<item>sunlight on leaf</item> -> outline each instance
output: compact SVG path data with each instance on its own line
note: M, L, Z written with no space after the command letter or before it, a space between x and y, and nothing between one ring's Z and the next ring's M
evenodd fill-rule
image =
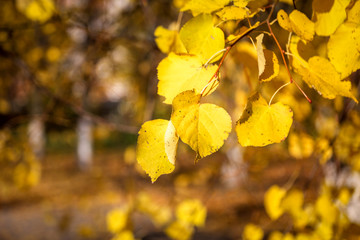
M267 49L264 49L262 45L264 34L261 34L256 38L257 42L256 46L257 48L258 63L259 75L259 80L264 82L269 81L278 76L279 72L279 65L278 60L274 52Z
M200 104L201 95L194 92L196 91L186 91L180 94L173 100L173 110L171 119L182 141L190 146L197 154L197 159L207 156L215 152L223 145L224 141L228 136L231 130L231 119L228 113L222 108L213 104Z
M186 50L183 44L180 39L178 31L167 29L161 26L158 26L155 30L154 34L155 38L155 41L159 49L164 53L168 54L169 52L180 53L186 53Z
M178 137L174 128L171 121L159 119L155 120L149 121L143 124L140 130L137 145L137 160L145 172L151 177L151 181L155 182L160 175L170 173L174 170L175 166L174 167L177 145L178 141Z
M191 200L186 200L182 202L177 206L176 211L176 216L178 220L190 225L195 225L193 226L201 227L205 225L206 216L207 214L207 210L206 208L199 200L195 199L189 199Z
M157 69L159 81L158 86L158 94L165 97L164 103L171 104L175 96L184 91L189 90L195 89L196 93L200 93L201 91L206 85L216 71L218 66L214 65L210 65L203 68L201 60L199 57L187 55L177 55L173 53L170 53L169 56L162 60L159 64ZM215 90L216 88L212 89Z
M272 220L276 220L277 219L284 213L284 209L282 208L281 203L286 194L286 190L276 185L272 185L266 192L264 196L264 206L266 211L268 215Z
M313 10L313 20L315 23L315 31L317 35L322 36L329 36L334 33L337 28L346 18L346 8L350 2L350 0L314 0L312 4Z
M129 230L125 230L127 231L123 231L115 235L111 240L135 240L134 234Z
M172 239L177 240L187 240L191 239L192 233L193 235L194 230L193 226L192 226L181 221L176 221L172 223L165 229L165 233Z
M240 119L236 124L236 131L239 142L242 146L265 146L274 143L282 142L287 136L293 121L293 112L289 107L279 102L269 106L263 97L258 93L254 93L249 99L246 107Z
M291 27L295 34L296 34L301 38L307 41L312 41L315 31L315 26L313 22L309 19L307 17L305 14L297 10L294 10L290 13L289 18L291 23Z
M128 219L128 209L126 208L118 208L110 211L107 215L106 219L107 225L107 229L112 233L118 233L120 232L126 227Z
M318 56L314 56L309 59L307 68L304 68L298 71L301 76L302 76L304 81L311 87L317 90L319 94L323 96L324 98L333 99L338 95L351 98L356 102L358 102L351 92L351 81L342 81L340 75L336 70L332 64L326 59Z
M182 41L189 54L200 55L203 59L203 63L210 59L211 56L217 52L225 47L225 40L223 31L219 28L214 26L213 21L213 17L208 14L202 14L190 20L181 28L180 33L180 38ZM220 59L221 55L217 56L219 57L213 59L211 62L213 62Z
M262 240L264 235L264 233L262 229L258 226L250 223L249 224L245 224L247 225L245 226L242 234L242 239L245 240Z
M249 11L247 8L243 7L232 6L228 6L223 8L219 11L215 13L224 21L233 20L240 20L244 19L249 15Z
M359 25L360 23L360 1L356 1L354 4L354 6L349 10L347 18L347 22L349 22L354 23Z
M28 18L34 21L44 22L51 18L55 11L55 7L53 1L54 0L16 0L16 5L19 11L26 15Z
M335 33L331 35L327 45L328 51L328 56L331 62L334 66L337 71L341 74L342 79L347 77L353 72L354 72L360 68L360 26L353 23L344 23L337 29Z
M184 11L191 10L192 14L195 16L199 15L201 13L212 13L212 12L221 8L228 4L231 1L229 0L191 0L187 2L183 8L181 8L181 11Z
M288 14L282 9L280 9L277 14L277 19L280 26L284 29L290 32L292 32L292 28L290 20Z
M314 150L314 145L315 145L314 141L312 137L305 133L302 132L298 134L296 133L292 133L290 134L288 139L289 143L289 147L288 147L290 155L295 158L300 159L310 157Z
M317 214L321 219L324 222L330 225L331 225L335 223L339 212L332 200L331 197L330 192L326 191L324 191L319 197L316 202L315 209Z

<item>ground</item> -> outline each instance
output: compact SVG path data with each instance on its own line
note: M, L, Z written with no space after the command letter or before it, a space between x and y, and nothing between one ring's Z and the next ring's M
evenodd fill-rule
M26 240L50 239L54 240L91 239L110 239L111 235L106 228L106 213L112 209L130 203L141 191L149 194L156 204L165 204L169 206L175 206L177 202L187 198L198 198L208 207L208 214L205 227L197 229L193 239L240 239L242 230L245 224L251 222L258 224L268 232L275 229L284 230L290 226L287 215L274 222L270 221L263 208L263 199L265 190L273 184L296 184L299 188L306 187L307 199L314 198L319 184L317 180L319 169L312 159L304 160L301 164L293 159L254 163L247 168L245 176L239 180L239 184L231 187L225 185L220 179L218 170L226 160L226 156L221 152L202 160L197 164L193 165L193 156L187 153L183 154L178 161L182 160L182 164L177 164L177 169L173 174L162 176L153 185L147 176L138 172L135 164L125 164L123 151L103 151L95 153L94 168L88 172L80 172L76 167L75 157L71 154L48 154L43 161L42 178L38 185L28 190L17 191L0 198L0 239L5 240L21 239ZM134 213L133 218L135 236L144 239L167 239L165 234L160 229L155 227L146 215L139 213ZM260 153L250 149L247 153L253 156ZM352 230L359 232L359 228L353 227Z

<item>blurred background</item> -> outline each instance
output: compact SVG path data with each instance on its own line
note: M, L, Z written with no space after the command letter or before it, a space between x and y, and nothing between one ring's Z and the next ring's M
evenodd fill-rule
M157 118L169 119L172 107L161 102L165 99L157 95L157 65L166 55L156 47L154 32L157 26L169 27L177 22L182 24L191 17L190 13L178 14L184 1L155 0L1 0L0 5L0 240L26 239L170 239L169 236L193 235L193 239L239 239L246 223L256 221L264 230L287 229L288 216L273 222L266 216L263 204L264 192L273 184L293 184L307 192L306 199L315 199L323 176L315 150L318 143L314 140L318 136L329 136L339 125L337 117L349 102L340 98L332 102L321 98L315 93L309 95L318 105L310 105L295 88L278 95L294 109L297 130L292 132L288 141L260 149L239 147L234 132L220 151L194 165L195 154L184 144L180 143L175 173L160 177L154 185L136 163L136 147L137 133L143 122ZM223 75L224 83L209 99L226 108L235 123L244 108L248 95L257 85L257 59L250 41L246 40L227 58ZM198 210L200 220L190 228L175 226L170 231L171 222L180 217L176 211L181 204ZM264 86L265 96L269 98L277 88L288 80L284 68L274 86ZM237 25L224 23L224 30L228 35ZM281 36L279 28L273 28L282 43L287 42L287 35ZM351 231L356 235L360 230L354 226Z

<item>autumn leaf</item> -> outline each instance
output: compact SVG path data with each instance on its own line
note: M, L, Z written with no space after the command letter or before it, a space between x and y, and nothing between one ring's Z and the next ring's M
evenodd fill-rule
M199 159L209 155L215 152L223 145L224 141L228 136L231 130L231 119L228 113L222 108L213 104L200 104L201 95L196 93L194 90L190 90L181 93L173 99L173 110L171 119L181 140L190 146L197 154L197 159Z
M327 45L328 49L328 56L336 71L340 73L342 79L347 77L353 72L354 72L360 68L360 25L354 24L356 23L345 23L339 26L335 33L331 35Z
M178 139L175 129L171 121L159 119L155 120L149 121L143 124L140 130L137 145L137 161L145 172L151 177L152 182L155 182L160 175L165 174L171 173L174 169L174 168Z
M202 65L201 58L196 56L186 55L177 55L173 53L170 53L169 56L162 60L159 64L157 69L159 81L158 86L158 94L165 97L164 103L171 104L175 96L184 91L189 90L195 89L195 93L200 93L217 70L217 66L211 64L206 67Z
M280 26L284 29L290 32L292 32L292 28L290 20L288 14L282 9L280 9L277 14L277 19Z
M190 20L181 28L180 33L180 38L188 52L190 54L201 56L203 60L203 63L207 62L213 55L220 50L224 49L225 44L225 40L223 31L219 27L214 27L213 22L213 17L208 14L202 14L195 17ZM217 56L219 57L213 59L211 62L213 62L219 59L221 55Z
M168 29L163 27L164 26L158 26L155 30L154 34L155 38L155 41L159 49L164 53L168 54L169 52L180 53L187 53L187 52L183 44L180 39L179 34L177 31Z
M108 230L112 233L118 233L123 230L126 226L128 222L128 209L126 208L117 208L112 210L107 214L106 218L107 226Z
M269 81L276 77L279 73L279 65L278 60L274 52L267 49L264 49L262 45L264 34L260 34L256 39L257 39L257 45L256 43L257 50L258 62L259 76L259 80L264 82Z
M273 104L269 106L264 99L259 93L254 93L249 99L246 107L240 119L236 124L236 131L239 143L243 146L265 146L274 143L282 142L287 136L293 121L293 112L289 107L280 103Z
M288 17L288 14L282 9L278 11L277 18L280 26L284 29L290 32L293 32L301 38L307 41L311 41L313 38L315 31L314 27L314 23L309 19L307 17L305 14L297 10L293 10Z
M55 12L55 8L53 0L16 0L16 5L19 11L26 15L28 18L34 21L44 22L51 18Z
M282 208L281 203L286 194L286 190L276 185L272 185L266 192L264 196L264 206L267 213L272 220L276 220L277 219L284 213L284 209Z
M191 10L192 14L195 16L199 15L201 13L212 13L212 12L221 8L228 4L231 1L229 0L191 0L187 2L183 8L181 8L181 11L184 11Z
M296 34L301 38L307 41L312 41L315 31L315 26L313 22L309 19L307 17L305 14L297 10L293 10L290 14L289 17L291 24L292 29L294 32Z
M190 199L182 202L177 206L176 210L176 214L177 220L178 220L187 224L192 225L199 227L204 226L205 224L206 216L207 212L206 208L199 200L195 199Z
M309 59L307 67L297 71L302 76L304 81L311 87L317 90L324 98L333 99L338 95L351 98L356 102L358 102L351 92L351 85L350 81L342 81L340 74L336 70L332 64L326 59L318 56L314 56Z
M240 20L245 19L248 15L249 17L249 11L248 9L244 7L232 6L229 6L222 8L220 11L216 12L216 16L217 14L221 19L225 21L232 20Z
M262 229L259 226L249 223L245 225L242 235L242 239L247 240L262 240L264 235L264 233Z
M314 0L312 4L313 12L313 20L315 23L315 31L317 35L322 36L329 36L334 33L337 28L346 18L346 13L345 9L349 4L351 0Z

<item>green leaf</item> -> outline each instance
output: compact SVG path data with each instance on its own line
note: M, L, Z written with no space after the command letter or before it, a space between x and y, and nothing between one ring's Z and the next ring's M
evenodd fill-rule
M276 77L279 73L279 65L278 60L274 52L271 51L263 48L262 44L263 40L264 34L260 34L256 39L257 39L257 46L256 44L257 50L258 62L259 76L259 80L264 82L269 81Z
M203 66L200 58L196 56L186 55L177 55L173 53L170 53L169 56L162 60L159 64L157 69L159 81L158 86L158 94L165 97L164 103L171 104L175 96L184 91L189 90L195 89L195 93L200 93L206 85L217 70L217 65L209 65L206 67Z
M152 182L155 182L160 175L165 174L171 173L174 169L178 138L176 131L171 121L158 119L156 120L148 121L143 124L140 130L137 145L137 161L145 172L151 177Z
M287 136L293 121L293 112L289 107L280 103L273 104L269 106L264 99L259 93L255 93L249 98L245 109L236 125L236 131L239 143L243 146L265 146L274 143L282 142Z
M224 49L225 44L225 40L223 31L219 27L214 27L213 22L213 17L208 14L202 14L190 20L181 28L180 33L180 38L182 41L189 54L200 55L203 59L203 63L209 60L211 56L220 50ZM211 62L218 60L221 56L220 54L218 57L213 59Z
M201 95L192 90L193 91L185 91L174 98L173 103L173 110L171 118L176 130L182 141L190 146L197 154L197 159L207 156L215 152L223 145L224 141L228 136L231 130L231 119L228 113L222 108L213 104L199 104L200 102Z

